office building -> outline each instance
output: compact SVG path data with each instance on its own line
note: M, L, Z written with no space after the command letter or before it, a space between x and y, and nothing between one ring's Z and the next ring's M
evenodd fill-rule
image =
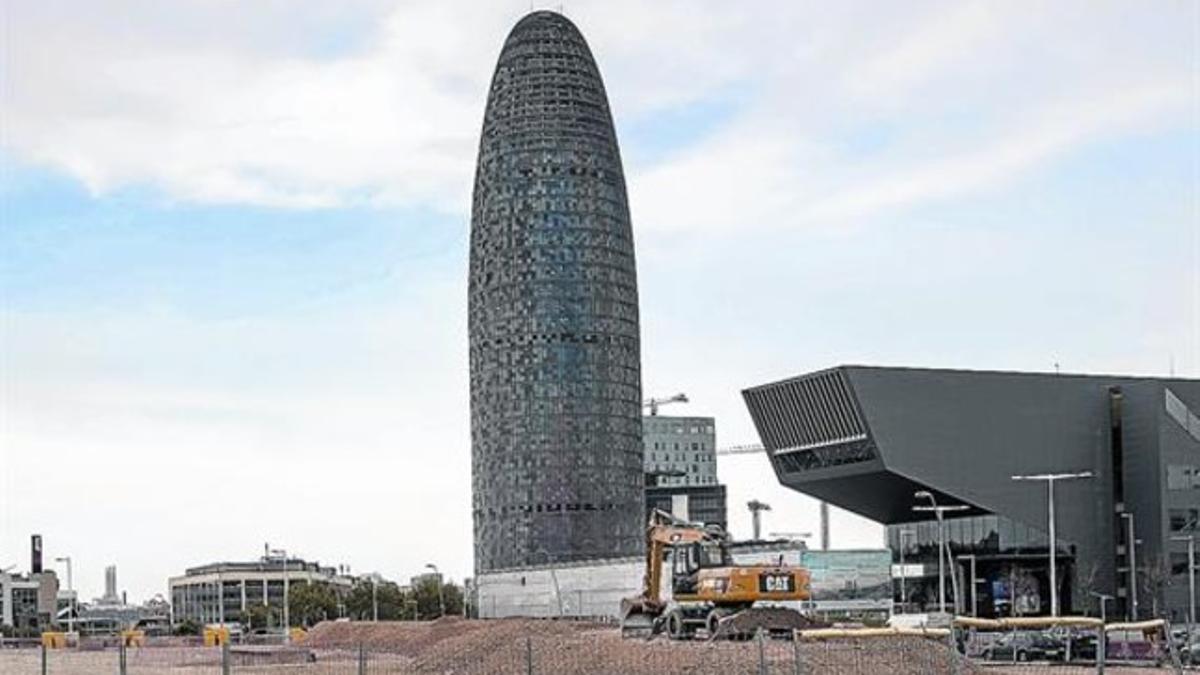
M1200 380L1163 378L842 366L747 389L742 393L776 474L782 484L887 525L889 542L898 559L902 546L908 563L919 565L920 578L905 580L909 598L918 609L936 606L938 527L930 513L913 507L962 506L963 510L946 514L946 538L954 559L948 573L963 591L958 608L988 617L1050 613L1050 555L1047 484L1039 480L1013 480L1016 475L1090 472L1091 476L1055 482L1056 531L1055 564L1060 614L1098 612L1093 592L1117 596L1109 615L1145 618L1155 613L1179 621L1187 615L1186 542L1174 539L1194 530L1200 494Z
M291 557L265 556L257 560L245 562L218 562L187 569L183 575L169 578L168 589L172 612L172 626L188 620L203 624L242 622L252 604L266 606L273 625L282 625L281 620L285 588L300 584L327 584L342 598L352 590L356 579L340 568L324 566L317 562Z
M477 572L525 565L638 554L642 547L643 496L639 320L633 241L621 160L604 86L589 47L577 28L561 14L537 10L521 19L506 38L492 79L484 116L473 195L469 273L469 343L474 535Z
M650 512L655 509L669 512L681 519L719 526L723 529L727 527L725 486L717 483L715 419L711 417L683 417L650 415L643 417L644 468L646 476L646 518L648 522Z

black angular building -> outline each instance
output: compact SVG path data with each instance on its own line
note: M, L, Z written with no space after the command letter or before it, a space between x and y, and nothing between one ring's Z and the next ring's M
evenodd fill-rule
M743 396L780 482L787 486L887 525L890 548L926 570L907 582L907 600L918 609L933 609L937 593L937 527L928 514L912 510L930 499L914 493L929 491L939 505L966 505L967 511L947 514L946 533L962 595L961 610L987 616L1049 613L1048 497L1045 482L1013 481L1014 474L1088 472L1093 476L1056 483L1056 552L1060 613L1098 612L1092 592L1117 596L1109 615L1132 616L1143 618L1155 614L1185 621L1188 608L1187 537L1200 534L1200 380L843 366L744 390Z
M484 118L473 196L469 276L469 335L475 559L478 572L530 565L639 554L642 546L643 493L638 302L633 243L623 172L612 119L600 73L583 36L569 20L557 13L539 10L520 19L505 41L492 80Z

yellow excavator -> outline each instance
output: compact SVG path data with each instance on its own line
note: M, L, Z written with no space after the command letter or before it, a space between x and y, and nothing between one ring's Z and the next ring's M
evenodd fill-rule
M782 564L772 565L736 565L730 556L728 537L718 528L706 527L680 520L662 510L652 512L646 533L646 566L642 594L622 601L621 622L623 636L653 636L664 631L673 640L692 639L702 632L710 639L746 639L761 630L791 634L791 630L815 627L814 623L799 612L790 608L755 606L761 602L801 601L810 599L810 575L805 568ZM664 562L669 551L671 562L668 598L663 598Z

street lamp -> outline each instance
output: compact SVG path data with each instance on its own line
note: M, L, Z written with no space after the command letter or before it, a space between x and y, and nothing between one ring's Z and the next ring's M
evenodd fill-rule
M288 554L286 550L280 549L271 549L270 554L282 558L283 586L283 617L285 642L290 642L290 624L289 599Z
M443 586L442 577L436 565L429 563L424 566L432 570L436 576L437 580L439 607L439 618L445 615L445 608Z
M54 558L56 562L65 562L67 569L67 576L68 592L70 596L68 620L68 633L74 633L74 619L76 611L76 600L73 588L73 581L72 560L70 556Z
M901 529L898 534L899 538L900 582L901 605L903 610L907 611L906 581L907 571L905 564L905 549L906 551L905 540L906 536L915 539L916 535L915 531L906 529Z
M372 622L378 622L378 612L377 589L377 575L371 575L372 589Z
M964 559L969 559L970 563L970 586L971 612L973 617L977 617L977 598L976 587L977 583L976 578L976 554L963 554L957 557L960 561Z
M1121 512L1121 518L1126 520L1127 526L1127 558L1129 562L1130 604L1129 621L1137 621L1138 612L1137 576L1136 565L1136 546L1134 516L1132 512Z
M1048 510L1049 532L1050 566L1051 617L1057 617L1059 613L1056 560L1056 533L1054 485L1056 481L1083 478L1090 478L1094 475L1090 471L1069 473L1013 475L1011 480L1018 481L1045 481L1048 488Z
M1114 596L1093 591L1089 591L1090 595L1097 598L1100 604L1101 624L1097 629L1097 672L1103 675L1107 648L1106 621L1106 603L1114 598Z
M944 556L946 549L944 522L944 516L945 512L951 512L968 510L969 506L963 505L939 506L933 494L925 490L914 492L914 497L928 499L932 506L912 506L913 511L920 512L934 512L938 526L939 544L938 554L939 584L939 607L941 612L945 614L945 589ZM952 578L952 583L957 584ZM958 597L956 592L956 603Z
M1189 638L1195 629L1196 619L1196 602L1195 579L1196 566L1195 555L1195 531L1197 521L1193 520L1190 524L1181 529L1181 531L1193 530L1193 533L1186 536L1177 536L1171 537L1171 541L1188 541L1188 553L1189 599L1189 628L1188 632Z

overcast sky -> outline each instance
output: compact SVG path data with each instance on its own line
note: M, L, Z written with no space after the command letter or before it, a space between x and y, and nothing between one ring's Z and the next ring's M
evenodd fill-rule
M488 81L504 38L527 2L152 2L31 0L4 3L0 126L0 565L28 569L28 534L43 533L48 557L71 555L83 598L101 594L104 565L115 564L132 600L165 592L167 578L194 564L259 556L265 541L304 556L405 580L431 561L458 579L472 570L466 313L467 239L473 167ZM626 166L640 275L645 394L688 393L693 402L663 412L716 415L720 445L757 442L739 393L744 387L841 363L1088 372L1200 376L1200 257L1197 76L1200 5L1186 0L1107 2L729 2L598 0L564 6L589 41L605 78ZM721 458L734 535L748 536L747 499L768 501L767 530L816 530L814 501L778 486L764 457ZM880 546L880 526L838 512L832 538L836 546Z

